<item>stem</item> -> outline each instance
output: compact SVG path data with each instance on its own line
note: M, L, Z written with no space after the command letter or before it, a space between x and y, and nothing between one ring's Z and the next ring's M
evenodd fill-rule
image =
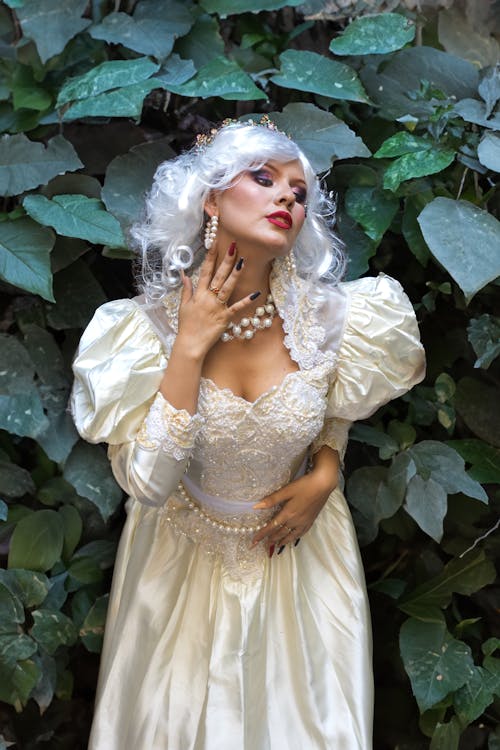
M472 545L459 555L459 558L463 558L466 554L474 549L478 543L486 538L500 527L500 518L496 524L492 527L484 534L480 536L476 539Z
M463 171L462 177L460 183L459 188L456 199L458 201L462 193L466 176L469 170L469 167L465 167Z

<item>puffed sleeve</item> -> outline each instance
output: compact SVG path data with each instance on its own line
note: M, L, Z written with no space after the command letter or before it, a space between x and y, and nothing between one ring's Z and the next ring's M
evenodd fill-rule
M377 278L369 277L342 285L348 297L348 304L344 331L339 348L336 375L330 388L326 417L354 422L368 417L386 402L402 395L423 379L425 372L425 353L420 341L419 332L413 308L410 301L397 281L381 273Z
M146 315L134 300L112 301L99 308L82 336L73 364L74 378L70 406L75 424L80 435L90 443L108 442L108 452L115 478L127 493L144 504L156 506L162 504L176 487L189 459L197 432L202 422L201 417L173 408L158 391L167 362L162 344Z

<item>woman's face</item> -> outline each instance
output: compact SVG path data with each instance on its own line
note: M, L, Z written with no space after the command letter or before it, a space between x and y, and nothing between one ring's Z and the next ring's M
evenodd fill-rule
M303 225L305 217L305 205L307 200L305 176L301 163L297 160L282 163L272 160L258 169L245 171L233 186L224 191L213 194L205 206L210 215L217 214L219 219L217 243L223 252L232 241L236 241L241 255L253 248L263 248L273 257L285 255L290 251Z

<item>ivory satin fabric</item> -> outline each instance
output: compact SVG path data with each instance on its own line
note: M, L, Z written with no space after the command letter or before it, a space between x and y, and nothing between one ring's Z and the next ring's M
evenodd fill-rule
M221 530L216 520L251 525L257 518L251 504L294 478L308 451L326 443L343 453L349 424L372 413L379 405L408 390L424 376L424 356L411 306L398 283L386 276L341 284L322 301L312 302L297 279L290 279L276 261L271 286L291 354L300 369L251 404L208 381L202 381L197 416L177 411L156 395L176 330L176 293L159 309L148 308L142 300L117 300L100 308L84 333L76 359L72 408L77 428L88 441L107 442L115 476L130 497L115 569L89 750L370 750L373 701L370 622L363 573L350 513L340 489L335 490L302 542L269 559L263 544L249 551L249 536ZM176 489L184 473L203 510L215 520L215 527L193 515Z

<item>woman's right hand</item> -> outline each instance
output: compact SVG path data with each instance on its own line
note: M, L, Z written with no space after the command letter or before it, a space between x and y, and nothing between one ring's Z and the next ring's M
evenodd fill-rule
M229 306L225 304L230 298L243 268L243 258L237 259L236 246L233 242L216 270L217 251L213 248L209 249L202 264L197 288L194 290L191 278L182 273L183 287L179 310L179 328L176 342L178 346L187 347L192 355L203 359L239 312L249 307L256 294L249 295Z

